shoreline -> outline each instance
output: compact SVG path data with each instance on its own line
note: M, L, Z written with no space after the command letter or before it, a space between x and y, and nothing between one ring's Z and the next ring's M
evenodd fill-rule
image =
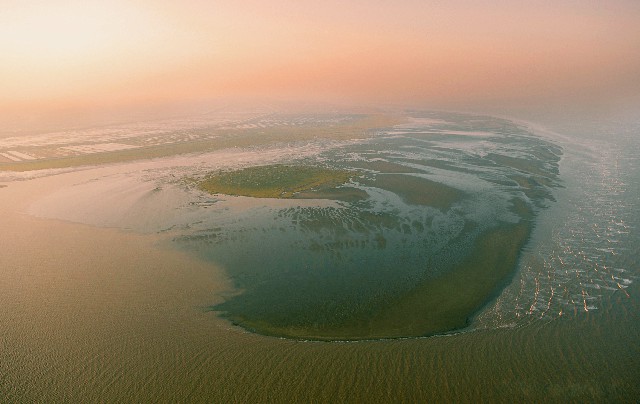
M389 297L384 305L376 304L369 318L353 317L354 322L327 326L330 331L297 329L294 325L286 326L285 333L277 324L261 323L261 319L244 318L236 313L227 314L222 310L215 310L218 316L251 332L263 335L296 339L341 340L378 339L414 337L421 337L463 330L469 327L470 320L482 311L504 285L506 279L512 278L518 267L517 257L526 243L533 225L530 221L534 215L531 211L523 212L513 211L521 220L520 226L509 226L497 223L497 227L508 233L507 228L513 227L513 234L523 233L515 228L525 226L524 235L509 239L518 251L505 261L489 266L473 258L479 256L478 248L494 231L490 231L474 240L474 246L463 259L466 264L456 263L454 269L449 268L447 273L439 275L437 279L419 279L420 283L401 294ZM58 218L103 227L112 227L146 233L172 232L171 219L156 227L141 231L140 222L128 223L133 218L142 216L128 209L140 199L150 198L154 191L168 184L154 188L153 182L145 184L127 180L128 173L155 167L170 167L176 160L169 158L145 162L121 163L110 165L79 168L61 176L78 179L76 183L85 185L96 180L94 187L73 189L72 194L49 200L48 204L53 210L35 211L38 216ZM391 173L387 173L379 179L396 179L404 184L382 184L383 188L389 188L413 203L448 210L464 193L437 182L410 176L400 177L394 165ZM447 278L455 285L464 285L463 278L462 274L479 274L485 277L498 274L491 285L477 284L481 286L466 285L466 289L473 297L453 299L442 292L447 289ZM475 303L453 316L432 297L432 293L457 305L471 298ZM419 181L423 186L425 195L431 195L427 201L423 195L414 195L403 188L408 180ZM418 316L422 328L414 326L416 319L408 315L399 315L397 307L406 307L399 313L416 311L409 308L416 306L423 307ZM168 211L161 210L152 217L140 219L153 222L162 222ZM434 327L429 319L433 320L431 310L446 313L436 319L440 326ZM105 183L104 176L123 176L124 182L113 181ZM87 206L102 206L102 212L86 210ZM149 203L140 209L154 209L154 205ZM232 283L233 273L227 273L227 280ZM206 307L215 307L216 303L212 302ZM216 263L215 259L207 262ZM381 187L376 181L375 186ZM128 198L134 202L127 202ZM480 293L476 289L485 291Z
M142 249L165 254L181 256L189 264L181 267L195 266L202 272L202 276L213 277L220 286L200 295L199 303L193 305L201 307L204 312L211 314L221 322L230 327L238 327L244 331L258 336L295 341L351 342L380 341L402 339L418 339L451 335L464 331L468 325L466 319L470 316L465 316L465 324L449 329L433 333L409 335L391 335L352 337L328 337L308 335L293 335L265 332L237 323L222 313L205 309L220 300L222 295L238 292L231 285L231 281L221 268L217 268L211 261L203 261L171 244L165 235L133 232L116 227L107 227L91 224L80 223L76 221L33 216L28 207L33 203L60 188L69 186L95 176L90 169L63 173L56 175L9 183L3 190L2 199L0 203L0 212L7 219L14 219L6 221L8 228L19 226L15 219L21 219L30 227L38 228L42 226L54 229L66 228L77 233L109 233L109 239L130 239L127 243L137 244L142 243L146 246ZM56 233L60 230L42 231L43 236L33 240L34 244L46 244L49 239L44 233ZM4 239L2 245L12 245L6 241L9 236L6 232L0 239ZM474 314L482 310L490 299L486 299L481 307L473 311ZM156 262L150 257L148 266ZM78 260L78 257L70 256L70 260ZM96 170L105 170L105 167L97 167ZM171 276L177 276L181 273L175 273ZM89 250L84 254L91 255ZM17 231L7 232L17 234ZM32 234L38 231L31 230ZM22 256L27 256L26 251Z
M0 184L0 210L3 220L0 242L7 253L0 254L0 294L3 349L0 354L0 402L118 402L145 401L258 402L272 400L294 402L349 400L368 402L413 401L600 401L607 400L634 401L638 396L637 346L638 328L632 320L639 307L637 301L618 293L605 296L602 309L581 315L528 323L524 327L484 329L424 338L407 338L327 343L317 343L266 337L235 327L203 307L217 297L216 291L229 290L226 278L218 278L211 265L156 242L164 237L51 219L36 218L27 213L27 205L64 184L78 182L89 171L84 169L57 175ZM639 286L634 282L628 292L633 295Z
M529 240L533 226L527 220L516 225L496 227L477 237L476 244L466 258L453 269L438 277L426 281L410 291L396 302L382 309L363 324L340 326L319 330L289 327L281 328L265 323L249 321L221 312L217 312L219 316L228 320L233 324L255 334L298 341L337 342L379 341L401 339L417 339L444 336L474 330L469 328L473 319L495 300L514 277L518 269L519 259ZM455 297L451 295L450 289L452 283L458 286ZM496 242L501 248L494 258L490 254L496 251ZM470 289L465 292L460 292L465 288ZM482 286L476 290L478 284Z

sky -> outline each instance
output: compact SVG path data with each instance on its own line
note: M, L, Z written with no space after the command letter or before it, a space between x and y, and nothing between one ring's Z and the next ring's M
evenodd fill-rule
M61 1L0 0L0 115L17 116L67 110L91 110L146 107L227 99L261 99L361 105L398 105L449 108L480 108L484 106L523 106L615 105L640 98L640 1L632 0L427 1L331 0L320 1L160 0Z

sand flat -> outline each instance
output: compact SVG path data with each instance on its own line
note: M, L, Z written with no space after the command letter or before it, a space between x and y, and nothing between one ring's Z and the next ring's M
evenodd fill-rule
M14 161L20 161L23 160L11 154L7 153L0 153L0 157L1 156L9 160Z
M326 402L348 400L374 402L439 400L552 399L566 398L565 391L580 399L631 398L638 392L634 373L624 376L626 352L602 348L600 340L584 340L576 354L590 359L578 367L566 365L575 358L563 351L565 343L550 345L545 341L568 341L584 332L579 323L556 322L532 328L494 330L434 338L336 343L312 343L259 336L240 330L202 308L221 299L219 293L230 290L225 279L216 268L176 251L158 248L156 235L141 235L47 219L38 219L23 213L31 202L84 176L86 171L11 183L0 191L0 214L3 219L0 262L0 341L0 401L5 402L177 402ZM624 340L614 328L606 336L614 341ZM524 350L502 349L512 343L530 347Z
M221 269L177 251L161 248L159 235L143 235L29 216L29 207L50 195L108 172L123 173L123 166L109 166L100 171L93 169L38 178L36 174L21 177L12 173L2 178L7 187L0 189L0 402L325 402L348 401L372 402L477 401L635 401L640 396L638 354L637 300L619 292L603 297L603 309L573 316L568 313L552 321L536 321L525 326L493 328L442 337L368 341L350 343L293 341L251 334L229 324L204 308L222 300L231 289ZM232 166L243 153L224 153ZM638 296L637 281L626 289L629 295ZM193 156L173 157L173 162L184 160L193 162ZM149 166L169 167L168 161L157 161Z
M216 299L215 295L228 288L226 281L215 269L186 255L158 247L158 237L139 235L52 220L34 218L23 213L31 202L78 178L85 173L73 173L66 176L56 176L15 183L3 190L0 200L0 214L3 218L3 230L0 235L3 253L0 257L0 296L3 349L0 354L0 372L4 375L0 384L0 397L22 401L26 399L60 400L115 397L99 394L105 386L114 382L119 385L144 382L144 373L166 360L177 361L174 355L186 355L178 347L191 346L200 350L210 336L229 326L213 314L199 308ZM131 362L138 362L137 370L129 371ZM193 339L204 338L197 345ZM102 388L97 388L96 383L104 384ZM133 376L134 380L126 380L127 376Z

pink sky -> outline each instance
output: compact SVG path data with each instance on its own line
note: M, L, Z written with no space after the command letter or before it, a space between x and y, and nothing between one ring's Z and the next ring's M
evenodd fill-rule
M616 102L640 95L640 2L619 0L597 1L377 1L214 1L194 0L30 1L4 0L0 14L0 109L7 111L37 111L145 105L210 99L239 98L293 100L347 103L421 105L449 107L478 105L566 103L591 101Z

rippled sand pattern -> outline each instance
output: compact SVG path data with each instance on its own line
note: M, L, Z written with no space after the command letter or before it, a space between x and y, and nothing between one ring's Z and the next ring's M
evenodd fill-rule
M0 193L0 402L404 402L637 402L640 397L640 293L638 250L640 161L637 126L626 132L612 126L613 134L583 141L579 138L563 143L564 157L560 164L561 188L553 189L554 202L540 211L534 232L511 284L474 320L472 329L446 336L353 342L307 342L265 337L234 327L205 308L236 292L222 269L174 249L165 249L168 239L185 230L213 230L211 207L223 208L233 218L233 207L220 200L193 198L171 175L191 175L194 156L71 172L53 176L12 174L1 178ZM255 155L277 163L282 156L268 149L254 152L238 151L196 156L199 171L255 164ZM298 210L277 206L287 220L319 209L305 200L306 206ZM337 205L326 205L327 220L343 221L348 216ZM112 191L131 186L129 198L115 198ZM510 190L517 186L510 180L488 176ZM346 222L352 230L369 222L353 220ZM290 149L290 157L305 152L307 148ZM473 169L462 159L455 168ZM127 215L109 215L106 206ZM419 227L406 222L411 231L420 232ZM435 151L451 157L451 151L441 149ZM34 218L31 214L64 220Z
M212 307L248 329L270 335L312 339L353 339L434 335L467 327L469 317L500 291L514 268L518 252L527 239L537 212L553 199L552 191L557 182L557 164L562 148L531 134L526 128L496 118L456 114L424 114L442 118L426 120L417 112L407 118L411 122L387 131L382 129L369 138L336 145L296 159L294 167L325 167L353 173L349 187L364 195L353 203L337 202L331 206L301 207L295 202L284 208L262 199L220 197L226 205L210 206L210 220L193 224L192 230L175 238L181 246L223 266L240 292L223 303ZM226 187L226 194L247 194L242 187ZM255 168L231 172L231 178L261 169ZM236 203L247 207L233 210ZM464 288L455 285L466 280Z

